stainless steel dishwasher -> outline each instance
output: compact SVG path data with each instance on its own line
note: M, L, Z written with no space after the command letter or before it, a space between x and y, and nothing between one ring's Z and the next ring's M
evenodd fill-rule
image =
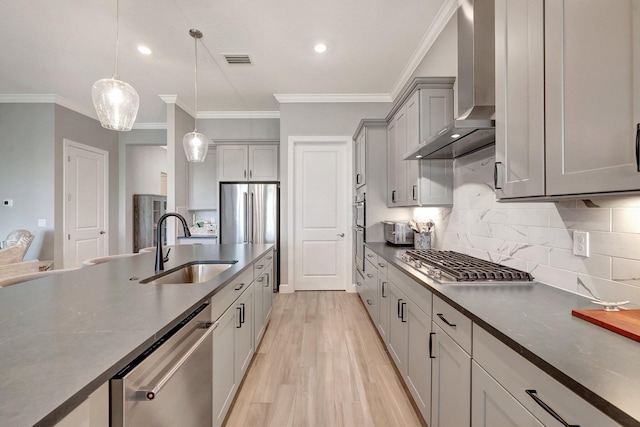
M212 426L212 332L217 325L211 322L211 306L204 304L195 311L111 379L110 383L111 403L111 427L177 426L192 427Z

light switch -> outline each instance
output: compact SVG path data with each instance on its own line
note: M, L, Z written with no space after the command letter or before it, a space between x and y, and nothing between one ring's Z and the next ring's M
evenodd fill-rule
M46 219L38 219L38 227L46 227Z
M10 207L14 206L13 205L13 200L11 199L7 199L3 200L3 206Z

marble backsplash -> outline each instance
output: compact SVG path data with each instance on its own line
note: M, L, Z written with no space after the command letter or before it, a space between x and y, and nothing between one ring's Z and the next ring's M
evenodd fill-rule
M456 160L454 178L454 208L414 208L414 220L435 220L433 246L438 249L453 250L530 272L537 281L571 292L608 301L628 300L640 306L640 196L596 198L550 202L533 202L501 203L496 201L493 185L493 149L489 148ZM573 255L573 230L589 231L590 257L584 257Z

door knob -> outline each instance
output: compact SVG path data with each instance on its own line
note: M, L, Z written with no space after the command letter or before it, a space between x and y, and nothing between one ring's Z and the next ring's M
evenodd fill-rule
M345 235L344 233L338 233L337 236L342 237L346 236Z
M102 234L106 234L106 231L100 231L99 234L104 235Z

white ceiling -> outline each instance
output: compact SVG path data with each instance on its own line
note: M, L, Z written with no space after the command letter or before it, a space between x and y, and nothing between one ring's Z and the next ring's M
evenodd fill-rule
M187 32L191 28L200 29L205 36L198 48L198 116L213 112L250 112L279 111L279 106L274 94L303 95L376 95L395 96L428 48L456 4L455 0L226 0L120 0L119 78L133 85L140 95L140 108L136 123L166 123L166 103L157 95L178 94L178 104L193 114L194 96L194 42ZM2 0L0 20L0 94L55 94L78 110L94 115L90 92L94 80L112 77L114 71L115 39L115 0ZM245 53L251 56L253 65L228 65L221 55L226 53ZM327 52L321 55L314 52L313 47L320 40L328 46ZM135 50L138 43L152 48L152 55L144 56Z

